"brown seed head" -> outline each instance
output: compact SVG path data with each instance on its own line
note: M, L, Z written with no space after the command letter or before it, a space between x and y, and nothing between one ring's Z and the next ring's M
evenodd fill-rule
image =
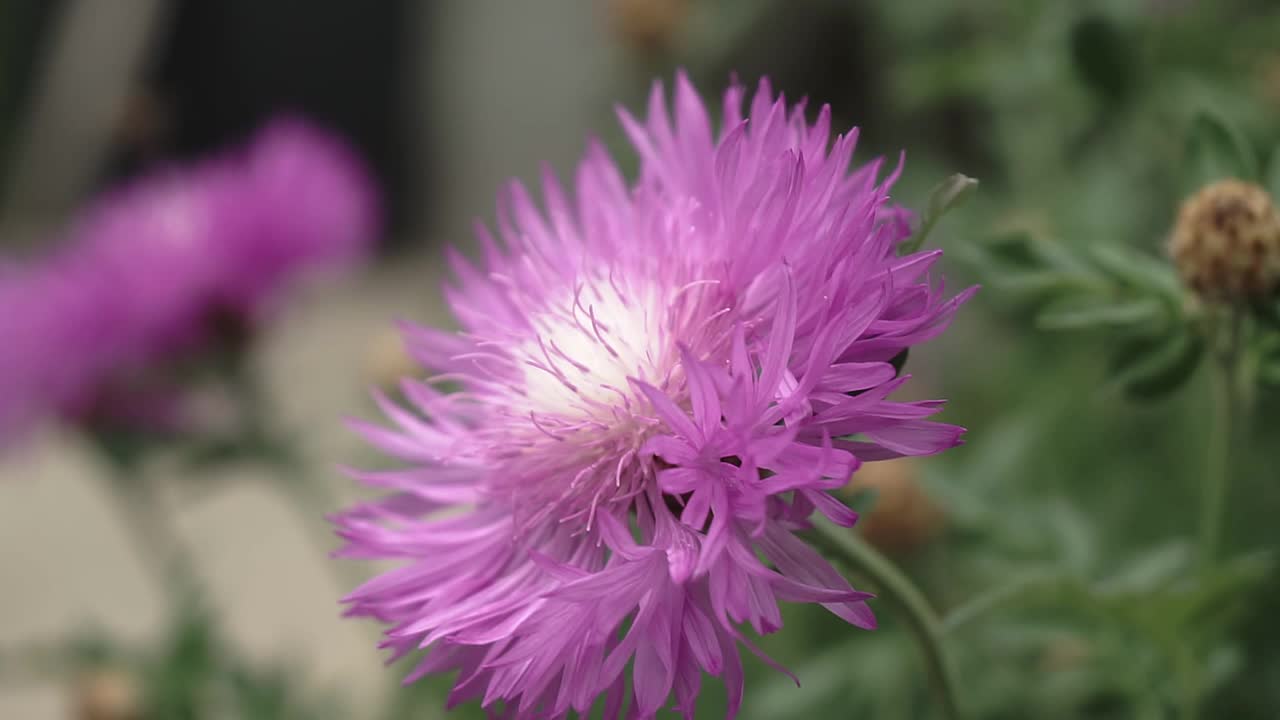
M1183 202L1169 246L1170 254L1185 284L1206 300L1233 301L1270 295L1280 286L1280 216L1269 194L1258 185L1228 178L1207 186Z

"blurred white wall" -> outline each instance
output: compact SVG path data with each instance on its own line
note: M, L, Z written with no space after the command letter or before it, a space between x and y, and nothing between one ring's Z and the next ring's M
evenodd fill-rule
M422 145L431 149L435 168L423 168L437 177L439 217L426 219L425 227L432 228L447 243L468 243L472 218L492 218L496 193L510 176L536 182L540 162L548 160L564 179L582 151L589 132L599 132L613 122L612 110L626 58L608 34L604 3L597 0L540 0L533 2L502 0L447 0L429 15L422 51L427 67L422 111L432 113L434 136Z

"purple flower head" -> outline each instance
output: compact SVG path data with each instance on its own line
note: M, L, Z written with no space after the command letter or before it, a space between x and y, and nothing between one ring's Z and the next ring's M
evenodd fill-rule
M744 88L730 87L718 136L692 85L678 76L673 125L662 86L654 86L646 122L620 114L642 162L639 180L629 185L597 144L578 167L572 195L545 172L541 206L517 183L498 214L498 234L478 227L484 255L478 266L454 255L457 283L446 294L462 329L454 333L407 326L405 342L422 364L463 388L449 395L410 379L402 385L409 409L378 398L393 426L357 425L369 441L408 467L352 475L390 494L337 516L344 556L402 562L346 597L350 614L384 621L393 658L425 649L411 677L458 670L450 705L474 698L511 718L556 717L587 712L602 695L613 718L625 704L634 717L649 718L669 702L691 717L704 673L722 678L735 715L743 693L740 645L759 655L744 630L767 634L782 627L778 601L818 603L860 628L876 623L864 600L819 554L797 537L815 511L848 526L857 516L831 495L866 460L935 453L958 444L962 429L928 420L940 402L895 402L887 397L904 382L889 361L901 350L939 334L968 292L948 300L927 274L939 252L897 256L910 219L887 196L898 171L881 180L881 160L849 171L855 135L830 137L828 108L811 124L763 81L743 115Z
M376 197L361 162L340 141L296 119L281 119L261 130L243 157L240 205L254 210L229 217L242 223L237 232L226 234L224 250L228 267L223 292L230 304L251 309L277 294L281 284L302 269L326 269L346 266L363 257L378 229Z
M81 420L106 413L105 421L150 424L175 415L172 382L155 380L174 362L211 349L257 322L291 278L317 267L350 264L376 235L378 217L369 178L356 160L337 141L298 121L280 121L265 128L249 146L190 166L169 168L107 193L80 214L61 245L49 256L8 263L0 273L0 396L0 442L46 415L59 414Z

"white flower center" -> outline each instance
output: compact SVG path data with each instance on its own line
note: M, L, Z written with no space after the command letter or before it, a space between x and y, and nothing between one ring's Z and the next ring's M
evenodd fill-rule
M667 304L653 286L632 287L618 285L605 279L583 282L571 295L534 318L535 336L522 345L518 354L525 362L523 366L526 396L533 412L542 416L577 417L599 417L610 409L627 405L633 392L627 379L633 377L650 382L660 381L660 369L669 350L666 334Z

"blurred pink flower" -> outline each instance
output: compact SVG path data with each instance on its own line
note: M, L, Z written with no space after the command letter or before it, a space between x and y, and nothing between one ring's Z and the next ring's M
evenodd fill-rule
M307 270L348 265L359 258L375 238L378 227L376 198L371 181L358 159L338 141L300 121L282 120L269 125L247 147L185 167L172 167L114 189L92 203L69 229L64 243L47 256L6 263L0 281L0 443L48 415L107 411L122 420L163 417L166 401L137 384L177 357L215 347L230 329L240 333L254 324L292 278ZM131 396L138 400L138 408L128 408Z

